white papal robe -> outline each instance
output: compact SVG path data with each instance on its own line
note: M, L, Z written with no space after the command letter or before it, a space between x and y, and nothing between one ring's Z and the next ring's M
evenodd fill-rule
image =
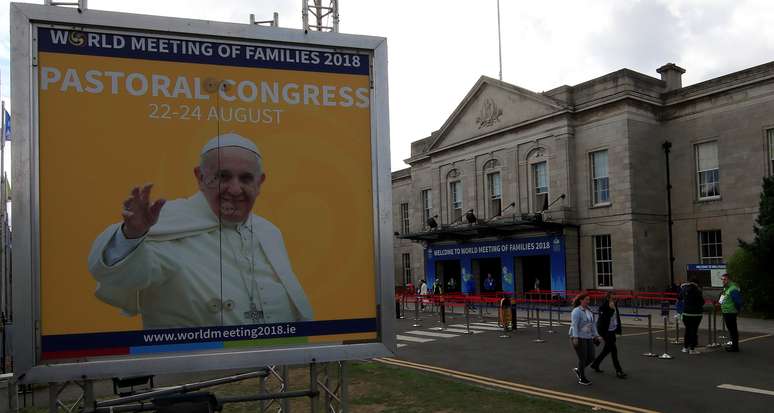
M89 257L89 270L97 282L96 296L104 302L119 308L129 315L141 314L145 329L211 326L308 321L313 319L311 307L304 291L293 272L281 233L272 223L253 214L242 224L220 226L217 217L211 210L203 194L198 193L191 197L167 202L163 208L158 221L132 250L115 263L106 262L105 252L121 227L121 223L112 224L95 239ZM251 311L251 300L259 312Z

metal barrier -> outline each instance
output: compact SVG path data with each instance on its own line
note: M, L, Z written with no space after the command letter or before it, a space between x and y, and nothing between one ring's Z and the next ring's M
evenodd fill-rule
M671 342L671 344L683 344L684 340L680 337L680 328L679 323L680 325L680 319L679 314L674 317L675 321L675 337Z
M712 317L710 318L708 313L708 324L709 338L707 344L704 348L711 349L716 349L722 346L717 341L717 309L713 304L712 313Z
M537 343L543 343L546 341L542 339L541 334L540 313L540 309L539 307L535 307L536 314L537 326L536 333L537 331L537 338L532 342Z
M414 323L411 327L421 327L420 320L419 312L420 310L420 302L418 296L415 296L414 306L415 310L414 319Z
M464 312L466 324L466 332L463 334L472 334L470 327L469 310L469 306L467 302L465 302L464 307Z
M652 330L652 315L647 313L648 325L649 348L649 352L641 354L646 357L657 357L658 355L653 352L653 348L654 340Z
M662 316L664 324L664 331L663 329L664 337L664 353L657 357L660 359L667 360L675 358L668 353L668 346L669 342L668 337L668 320L669 314ZM650 313L649 315L649 322L650 320ZM649 325L650 327L650 322Z

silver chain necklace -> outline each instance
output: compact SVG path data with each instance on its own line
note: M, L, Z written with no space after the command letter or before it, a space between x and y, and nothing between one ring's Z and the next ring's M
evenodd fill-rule
M245 319L251 321L256 324L260 323L264 321L264 313L261 307L260 309L255 301L255 287L256 283L254 277L250 276L249 286L241 268L238 268L239 274L248 296L250 309L243 313ZM254 237L252 221L252 215L249 219L250 222L249 227L245 226L250 232L250 255L249 253L250 271L251 274L255 273L255 264ZM236 264L240 261L233 246L229 239L229 247L231 247ZM238 223L235 229L241 240L240 226Z

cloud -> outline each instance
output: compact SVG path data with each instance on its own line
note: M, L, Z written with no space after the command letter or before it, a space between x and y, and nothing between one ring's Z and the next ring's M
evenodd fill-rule
M604 66L611 68L630 68L654 76L656 69L665 63L678 61L687 34L681 23L681 19L672 12L665 3L653 1L639 1L637 2L619 2L613 6L610 20L612 24L604 31L590 35L584 47L592 58L597 60Z
M686 68L683 84L688 85L770 61L774 53L774 0L545 0L540 2L500 1L502 25L503 77L505 81L538 92L566 84L573 85L625 67L657 78L656 69L669 61ZM393 169L406 167L401 161L409 156L410 142L427 136L438 129L481 75L498 77L497 13L495 0L476 2L464 0L397 0L387 3L375 0L342 1L341 6L341 32L388 37L389 48L390 104ZM120 0L89 0L89 8L96 9L241 23L247 23L251 12L260 20L270 20L274 11L280 12L280 27L301 28L301 4L296 0ZM0 72L3 82L1 93L8 96L9 31L0 31ZM0 25L8 28L8 0L0 8Z

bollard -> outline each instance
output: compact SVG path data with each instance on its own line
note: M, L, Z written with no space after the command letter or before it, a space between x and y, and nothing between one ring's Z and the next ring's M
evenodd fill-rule
M706 346L706 348L717 348L721 346L717 341L717 314L716 309L713 304L712 318L710 319L708 313L708 327L712 327L712 334L710 337Z
M537 332L537 338L532 342L537 343L543 343L546 341L542 339L541 334L540 313L540 309L537 307L535 307L536 314Z
M710 314L708 310L707 312L707 344L703 347L707 348L711 348L712 342L712 317L710 317Z
M415 306L414 323L411 327L421 327L421 324L419 323L420 319L419 313L420 307L420 301L419 296L415 296Z
M510 309L511 315L511 330L515 332L517 329L517 312L518 308L516 305L512 305Z
M641 319L638 312L640 304L640 299L636 297L631 301L633 301L635 317L634 316L634 321L641 321Z
M671 342L671 344L682 344L683 340L680 336L680 318L678 313L675 318L675 337Z
M553 329L553 309L552 302L549 302L549 329L545 332L548 334L554 334L555 332Z
M648 321L648 325L649 347L649 351L646 353L641 354L646 357L655 357L658 355L653 352L653 347L654 341L653 343L652 324L652 316L651 314L647 314Z
M470 329L469 309L467 299L464 303L464 312L466 323L466 329L467 331L463 334L472 334L471 330Z
M439 301L439 308L440 318L442 326L442 330L446 329L445 304L442 300L440 303Z
M506 311L513 311L513 308L509 299L506 297L501 300L499 307L500 318L502 323L503 331L499 338L510 338L510 335L508 335L508 321L506 315Z
M661 359L673 359L673 355L672 357L668 352L668 343L669 345L668 336L668 320L667 322L668 316L667 315L663 316L662 316L664 323L664 353L657 358Z

